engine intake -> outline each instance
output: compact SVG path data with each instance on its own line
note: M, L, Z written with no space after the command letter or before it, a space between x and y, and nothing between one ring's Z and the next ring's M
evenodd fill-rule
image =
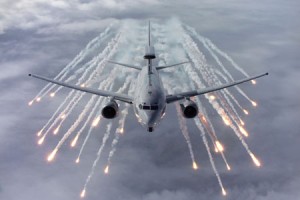
M185 118L194 118L198 113L198 107L195 102L194 102L190 100L187 100L180 104L180 105L182 113Z
M103 108L101 113L104 118L111 119L115 118L118 114L119 108L117 103L113 100L111 101Z

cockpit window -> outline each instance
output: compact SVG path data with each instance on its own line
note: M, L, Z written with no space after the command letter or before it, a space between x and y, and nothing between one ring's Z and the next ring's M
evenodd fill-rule
M158 105L149 105L151 106L139 104L139 109L146 110L158 110Z

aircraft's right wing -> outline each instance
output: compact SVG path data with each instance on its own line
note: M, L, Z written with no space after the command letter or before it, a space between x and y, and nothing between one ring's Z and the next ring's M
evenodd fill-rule
M117 100L118 100L131 104L133 103L133 98L130 97L124 94L120 94L112 92L107 91L99 90L88 88L81 87L79 86L73 85L59 81L58 81L44 77L32 74L29 74L29 76L31 76L35 78L49 82L66 87L88 93L98 95L98 96L111 97Z
M249 81L253 80L254 79L259 78L263 76L268 75L268 73L267 73L256 76L255 76L230 83L219 86L206 88L204 89L195 90L187 92L180 93L171 95L167 95L166 100L167 103L171 103L176 101L181 100L185 98L196 96L211 92L219 90L233 86Z

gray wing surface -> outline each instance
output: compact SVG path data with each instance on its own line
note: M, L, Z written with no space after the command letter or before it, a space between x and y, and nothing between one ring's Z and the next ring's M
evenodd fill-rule
M172 67L177 66L188 63L190 63L190 61L186 61L184 62L178 63L166 66L159 66L155 68L158 70L159 70Z
M259 78L263 76L268 75L268 73L264 73L266 74L263 74L255 76L230 83L219 86L214 87L210 87L203 89L195 90L187 92L179 93L171 95L167 95L166 100L167 103L171 103L176 101L181 100L185 98L196 96L208 93L219 90L237 85L255 79Z
M49 82L62 86L66 87L80 91L96 95L101 96L107 97L111 97L117 100L125 102L131 104L133 103L133 98L132 98L129 96L124 94L120 94L112 92L100 90L88 88L86 88L74 85L69 84L64 82L58 81L44 77L38 75L30 74L28 75L31 76L35 78Z
M134 69L139 70L141 70L141 67L131 65L117 62L109 60L107 60L107 62L122 66L123 66Z

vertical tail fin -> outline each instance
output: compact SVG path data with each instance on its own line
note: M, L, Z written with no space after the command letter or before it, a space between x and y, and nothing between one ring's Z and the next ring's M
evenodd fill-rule
M148 59L149 60L154 59L156 58L155 54L155 50L153 46L151 44L151 29L150 22L149 20L148 29L148 45L146 45L144 59Z
M150 20L149 19L148 28L148 45L151 46L151 33L150 32L151 28L150 24Z

